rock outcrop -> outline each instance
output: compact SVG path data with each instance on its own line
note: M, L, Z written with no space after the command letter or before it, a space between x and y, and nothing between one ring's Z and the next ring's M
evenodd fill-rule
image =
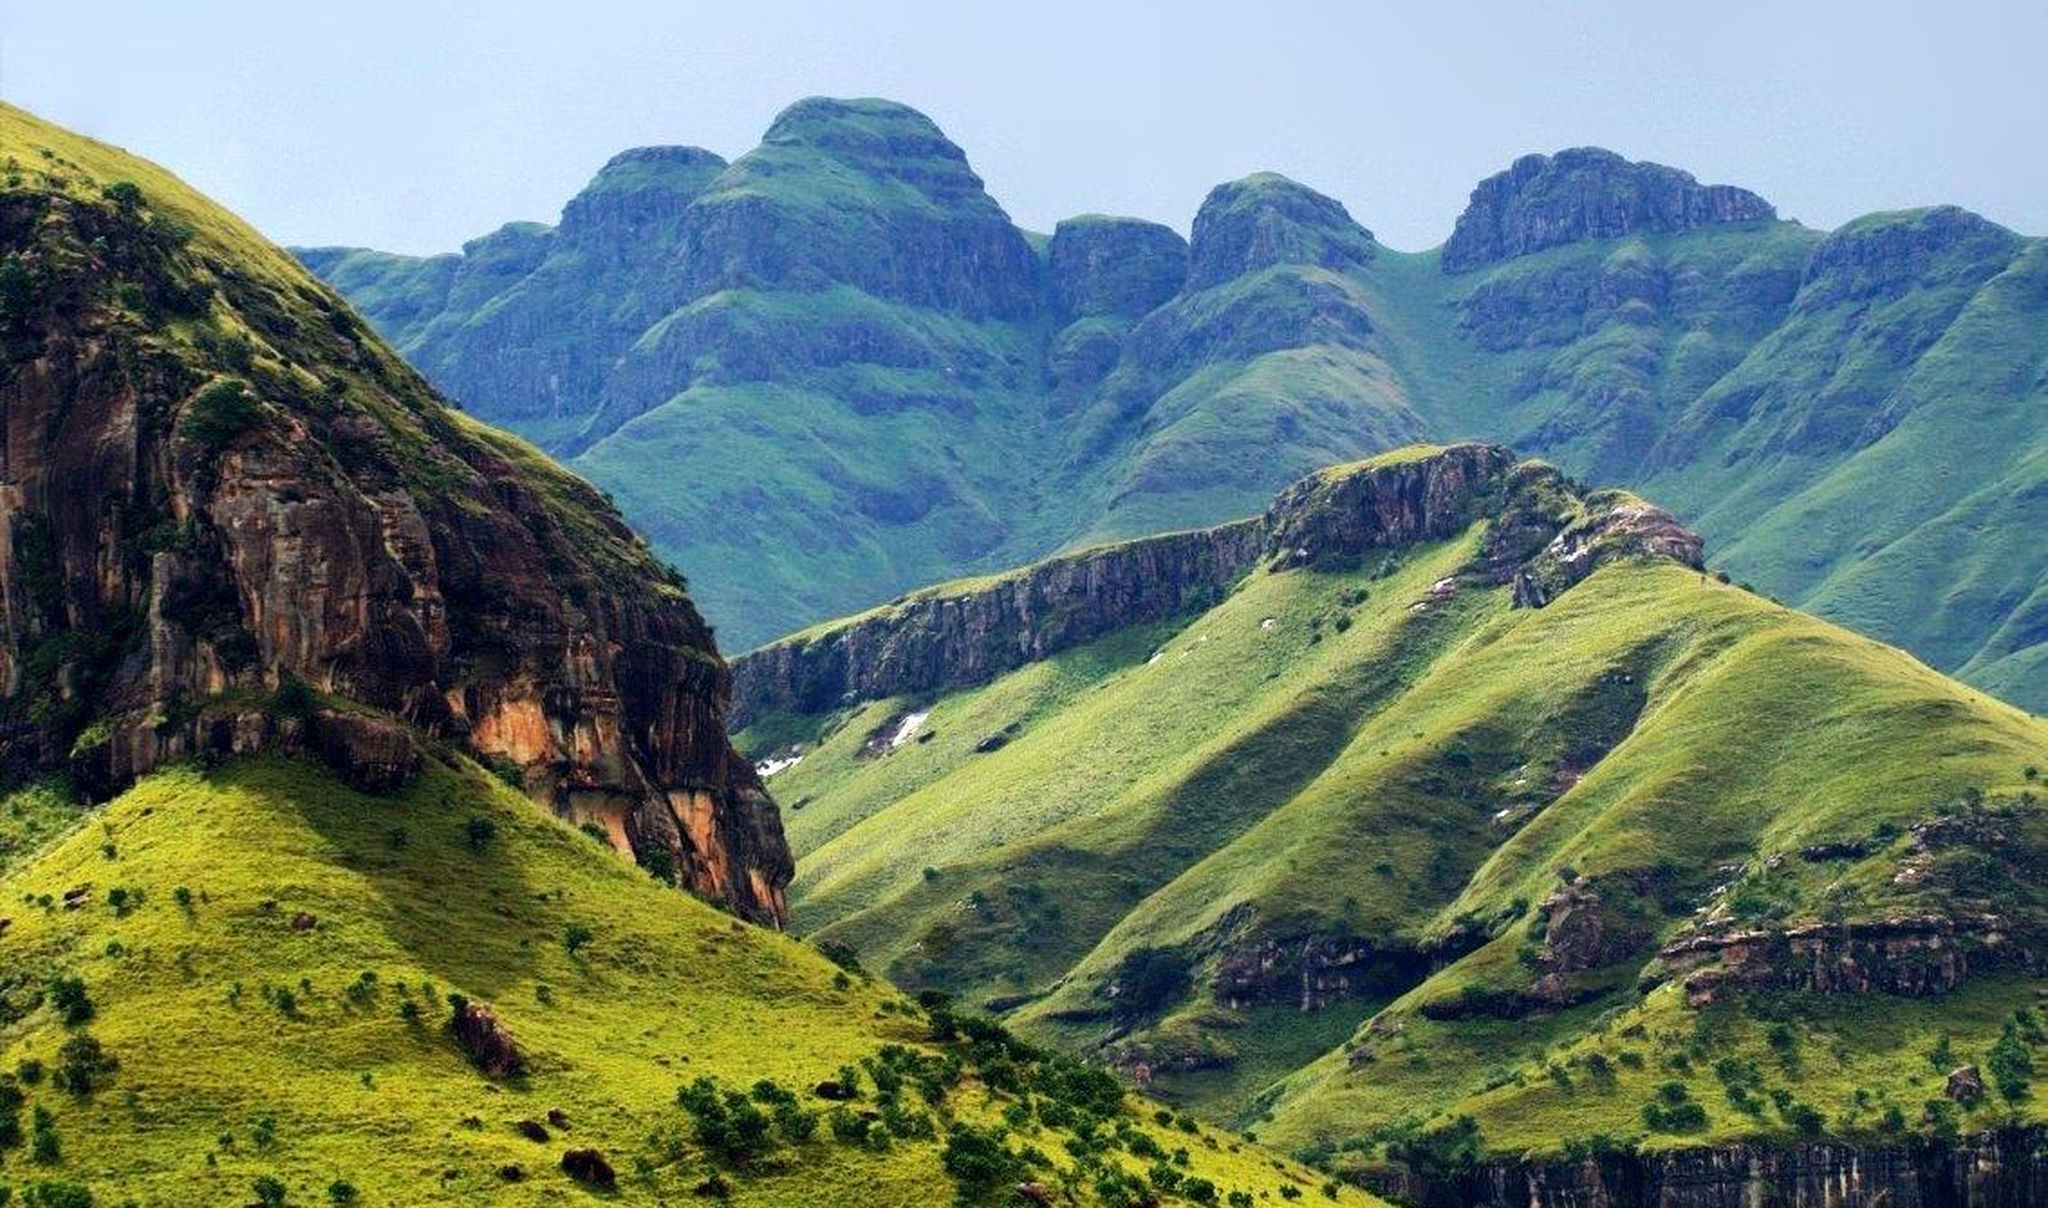
M465 1000L456 1007L450 1022L450 1027L457 1044L482 1073L493 1079L509 1078L522 1071L524 1063L511 1032L491 1008L481 1003ZM546 1140L545 1131L536 1140Z
M1486 1164L1470 1172L1432 1178L1391 1167L1366 1181L1377 1193L1428 1208L1744 1208L1761 1203L1796 1208L2015 1208L2048 1202L2048 1130L2026 1127L2000 1129L1946 1142L1740 1144L1652 1153L1604 1153L1576 1160L1515 1161Z
M1522 462L1501 446L1464 444L1406 451L1312 475L1284 491L1265 515L1213 529L1155 537L1062 556L985 581L926 589L859 616L752 651L734 661L736 728L769 711L820 712L863 700L967 686L1131 625L1182 615L1217 602L1235 580L1263 561L1280 568L1354 566L1366 553L1450 537L1484 516L1497 521L1475 572L1497 584L1514 583L1517 603L1538 608L1609 560L1665 556L1698 567L1701 542L1664 512L1618 491L1581 494L1553 467Z
M361 707L517 771L531 794L566 815L603 824L619 847L644 857L661 850L680 881L761 921L779 921L791 863L773 804L724 736L730 676L690 599L595 491L517 441L470 423L443 403L298 266L206 201L168 182L155 195L77 170L75 187L0 195L0 258L33 286L6 309L0 460L0 762L14 776L66 772L95 795L111 794L162 763L209 750L241 749L311 711L305 739L372 789L403 782L417 757L391 723L349 716Z
M1442 266L1448 273L1474 269L1564 244L1636 234L1678 233L1711 225L1771 221L1776 217L1773 206L1749 191L1727 185L1701 185L1688 173L1653 163L1632 163L1611 152L1596 148L1577 148L1551 155L1528 155L1478 185L1442 251Z
M1699 1007L1712 1002L1727 990L1804 991L1823 994L1880 992L1918 997L1942 994L1957 987L1972 973L2001 965L2038 966L2043 956L2010 923L1996 915L1959 918L1944 913L1839 923L1810 922L1786 927L1720 929L1686 935L1666 945L1659 954L1667 969L1682 978L1689 1003Z

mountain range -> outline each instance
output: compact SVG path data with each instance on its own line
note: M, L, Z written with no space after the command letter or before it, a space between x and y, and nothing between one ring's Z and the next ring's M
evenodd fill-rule
M1111 540L1229 520L1311 469L1421 440L1485 439L1657 498L1706 538L1718 568L2034 709L2048 702L2043 401L2048 395L2045 246L1952 206L1872 215L1825 233L1782 219L1756 194L1590 148L1526 157L1479 185L1443 247L1413 254L1384 247L1335 200L1272 173L1218 185L1196 210L1190 238L1154 222L1089 214L1038 235L1012 224L956 147L923 115L890 101L809 99L779 115L758 147L730 163L697 148L638 148L610 162L550 227L516 222L442 257L332 248L298 251L440 388L479 417L524 434L608 491L659 553L690 569L697 596L734 645L747 646L932 582Z

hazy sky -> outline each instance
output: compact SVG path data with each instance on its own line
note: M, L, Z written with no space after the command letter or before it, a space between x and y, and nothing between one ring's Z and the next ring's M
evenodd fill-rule
M1088 210L1140 214L1183 228L1213 184L1256 170L1276 169L1335 196L1390 246L1413 250L1442 241L1475 182L1523 152L1594 143L1760 191L1786 215L1825 228L1868 210L1955 201L2029 234L2048 234L2048 7L2044 0L1949 0L1943 4L1663 2L1342 4L1268 0L1228 4L791 3L739 0L716 4L582 0L571 4L99 2L72 0L0 8L0 97L167 164L284 243L356 243L406 251L444 251L511 218L552 220L565 200L616 150L672 141L743 154L781 107L805 95L883 95L921 107L963 148L996 197L1021 224L1046 231L1060 217Z

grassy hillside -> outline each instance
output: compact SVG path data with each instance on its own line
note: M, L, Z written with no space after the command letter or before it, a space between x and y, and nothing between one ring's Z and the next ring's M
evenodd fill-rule
M1416 1130L1471 1115L1489 1153L1558 1152L1574 1138L1653 1147L1738 1136L1792 1135L1820 1110L1834 1135L1947 1128L1929 1050L1943 1028L1962 1061L1982 1061L2034 994L2023 968L2048 938L2038 777L2048 764L2048 726L1886 647L1669 561L1611 565L1536 611L1471 576L1485 521L1457 539L1368 557L1356 569L1256 571L1219 605L1178 625L1137 628L952 694L869 702L828 715L761 717L740 743L802 759L772 777L800 863L791 894L797 928L851 948L905 986L945 988L1005 1012L1023 1033L1111 1057L1167 1098L1357 1173ZM1764 983L1732 974L1707 1007L1688 1007L1687 994L1723 975L1715 957L1689 964L1670 945L1754 931L1778 943L1814 922L1848 928L1824 958L1760 957ZM1887 956L1851 946L1895 943L1889 929L1926 916L1950 921L1958 979L1820 986L1802 968L1918 968L1909 944ZM1710 1109L1705 1124L1651 1128L1640 1110L1674 1080ZM1715 1065L1756 1060L1756 1114L1728 1107ZM2033 1100L1991 1095L1961 1117L1966 1124L2037 1115ZM1760 1059L1773 1042L1805 1056Z
M435 766L399 798L364 798L308 765L271 757L157 774L0 879L0 1071L0 1187L61 1204L53 1184L89 1186L100 1204L249 1203L273 1177L293 1204L558 1203L578 1186L558 1167L565 1150L597 1148L616 1170L620 1202L671 1202L716 1179L742 1204L931 1204L960 1191L972 1202L1006 1202L1019 1179L1075 1188L1085 1202L1116 1202L1106 1171L1150 1175L1155 1150L1185 1188L1196 1178L1267 1200L1284 1186L1316 1196L1321 1182L1228 1134L1161 1125L1148 1105L1107 1103L1090 1077L977 1030L978 1041L933 1042L933 1018L885 984L847 974L791 939L743 923L656 883L596 840L542 813L477 768ZM677 1092L703 1078L741 1092L766 1079L791 1095L747 1158L708 1141ZM487 1078L449 1034L455 996L489 1005L517 1043L521 1072ZM824 1080L857 1081L864 1090L839 1115L811 1089ZM970 1144L1006 1127L1002 1150ZM911 1085L885 1097L893 1069Z

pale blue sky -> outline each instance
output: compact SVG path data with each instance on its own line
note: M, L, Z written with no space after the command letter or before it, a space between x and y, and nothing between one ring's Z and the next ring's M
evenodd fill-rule
M1761 191L1787 216L1827 228L1868 210L1955 201L2032 235L2048 233L2048 4L2038 0L1952 0L1946 3L1698 3L1348 4L1266 0L1231 4L723 3L277 3L64 0L0 9L0 97L169 165L285 243L355 243L409 251L448 250L510 218L552 220L565 200L617 149L653 142L696 143L733 157L750 147L779 108L804 95L883 95L923 108L957 141L1012 216L1035 229L1082 211L1134 212L1184 229L1211 185L1255 170L1276 169L1335 196L1391 246L1412 250L1441 242L1474 183L1522 152L1593 143Z

